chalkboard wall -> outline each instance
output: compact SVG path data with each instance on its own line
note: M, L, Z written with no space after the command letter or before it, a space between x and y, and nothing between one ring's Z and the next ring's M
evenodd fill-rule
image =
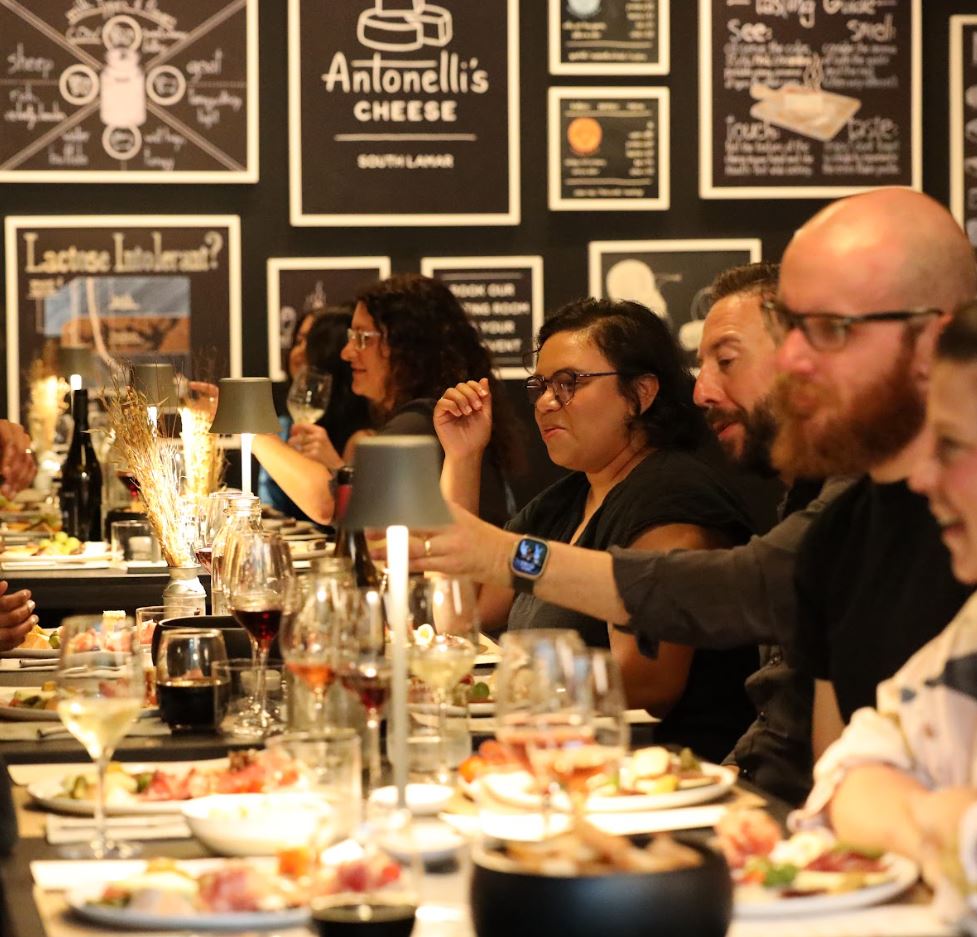
M698 194L698 28L696 0L671 0L671 74L658 78L549 76L547 69L547 6L545 0L520 0L522 222L518 227L332 228L290 227L288 199L287 17L285 0L260 0L260 181L256 184L202 185L0 184L0 214L185 213L241 215L242 234L243 371L246 375L267 373L266 258L287 256L390 255L394 271L419 271L421 257L461 255L543 255L545 308L549 311L587 292L587 245L589 241L701 238L761 238L765 258L778 259L792 231L823 204L823 200L760 200L747 206L737 201L701 200ZM550 84L587 86L630 85L671 89L671 207L667 212L550 212L547 208L546 94ZM924 0L923 9L923 189L943 202L949 201L948 54L949 16L958 13L977 14L977 0ZM523 497L549 475L534 432L528 432L534 470L522 493ZM322 2L324 20L330 3Z

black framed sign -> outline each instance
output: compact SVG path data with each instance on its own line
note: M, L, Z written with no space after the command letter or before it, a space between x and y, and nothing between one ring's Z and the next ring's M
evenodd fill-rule
M668 324L691 361L698 347L703 320L707 311L702 300L705 290L719 273L731 267L760 261L762 252L761 240L748 239L709 239L618 241L595 241L588 245L589 267L589 292L593 296L636 301L646 306Z
M556 75L666 75L669 71L669 0L549 0L549 72Z
M329 0L329 29L314 28L320 21L323 0L289 0L290 217L293 225L316 226L516 225L520 221L519 146L518 0Z
M9 419L18 420L26 373L31 363L61 345L89 347L103 362L169 361L188 374L197 354L213 355L213 364L231 376L241 376L240 219L236 216L107 216L46 216L9 216L5 223L7 303L7 403Z
M389 277L391 273L391 258L380 256L359 256L355 257L305 257L269 258L267 262L268 318L268 373L272 380L278 381L287 379L287 361L297 329L304 315L314 309L351 303L359 291L376 281Z
M0 182L237 183L258 181L257 97L258 93L258 0L1 0L0 5L0 87L4 104L0 111Z
M539 256L491 256L487 257L430 257L421 259L421 273L442 280L455 295L479 331L483 342L492 353L494 366L503 379L518 379L527 377L525 363L534 346L534 338L544 319L543 280L543 258Z
M951 209L958 222L965 230L972 245L977 249L977 16L956 15L950 18L950 135Z
M585 211L668 210L670 202L669 160L669 90L661 88L600 87L551 87L549 91L548 144L549 209Z
M921 187L921 0L876 0L852 2L745 3L741 0L699 0L700 58L700 195L704 198L832 198L886 185Z

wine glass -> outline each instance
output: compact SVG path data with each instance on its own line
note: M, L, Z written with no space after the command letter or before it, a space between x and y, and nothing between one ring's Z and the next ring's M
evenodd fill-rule
M104 819L105 773L115 748L139 715L144 698L144 682L142 660L134 626L123 620L106 617L94 624L84 619L66 621L61 630L61 648L56 678L58 690L57 712L67 729L85 748L95 763L97 774L95 809L95 838L90 844L75 851L76 858L123 858L136 852L131 845L112 842L107 838Z
M267 711L267 689L266 680L268 656L272 644L278 635L288 604L290 592L294 587L294 574L288 544L276 533L248 529L237 532L229 543L224 559L224 571L231 613L241 626L247 630L257 651L257 689L256 693L257 727L262 736L281 724Z
M161 719L175 731L215 731L221 721L229 692L229 685L222 680L219 665L228 661L223 636L219 629L197 628L174 628L164 632L159 642L156 685Z
M287 398L287 407L294 424L314 424L324 416L330 399L333 379L331 374L306 367L298 373L292 383Z
M543 729L530 738L526 753L535 774L562 788L568 796L575 817L581 818L593 782L615 771L627 748L629 732L626 722L623 683L618 666L608 651L587 649L573 655L570 661L572 670L565 674L563 690L559 705L538 722Z
M584 713L574 712L573 695L568 701L567 692L574 694L579 682L575 676L576 660L587 651L578 633L568 629L535 629L507 632L500 640L501 658L496 675L496 736L513 758L533 774L542 791L543 836L549 829L551 777L539 755L545 744L551 744L558 735L567 738L584 729ZM537 757L531 760L530 753L535 752Z
M370 588L357 588L349 591L351 600L340 652L340 679L344 688L356 695L366 712L366 749L369 789L380 787L381 777L380 726L382 712L390 692L391 678L391 661L386 651L386 620L382 598L378 590Z
M438 757L437 780L441 783L449 783L451 776L447 761L447 713L450 693L473 668L479 643L479 622L475 593L470 581L461 577L437 574L413 579L410 584L408 598L409 620L412 628L409 664L411 673L423 682L435 693L438 711Z
M288 668L311 691L314 708L311 717L311 725L323 725L326 717L326 698L336 674L341 609L337 591L339 583L335 575L318 575L305 592L296 577L296 587L293 591L295 611L290 614L286 613L279 638L279 644L283 660Z

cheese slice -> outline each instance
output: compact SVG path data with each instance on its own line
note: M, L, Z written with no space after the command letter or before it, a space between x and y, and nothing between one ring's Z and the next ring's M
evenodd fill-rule
M423 44L423 31L421 23L415 15L402 13L378 13L373 10L365 10L359 17L357 27L357 38L364 45L375 50L402 52L420 49Z

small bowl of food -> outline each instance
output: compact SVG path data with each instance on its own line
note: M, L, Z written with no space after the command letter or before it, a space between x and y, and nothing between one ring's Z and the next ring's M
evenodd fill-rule
M703 844L659 834L642 849L625 839L606 834L581 821L569 832L540 843L509 843L500 848L481 847L474 851L471 890L472 919L477 937L505 934L509 937L534 937L539 934L558 934L562 937L627 937L648 931L659 937L722 937L728 929L732 911L732 883L724 858Z
M209 849L216 854L230 856L254 856L269 855L307 845L313 838L322 836L324 827L332 821L333 810L321 796L298 792L277 792L266 794L218 794L189 801L182 807L182 812L193 834Z

